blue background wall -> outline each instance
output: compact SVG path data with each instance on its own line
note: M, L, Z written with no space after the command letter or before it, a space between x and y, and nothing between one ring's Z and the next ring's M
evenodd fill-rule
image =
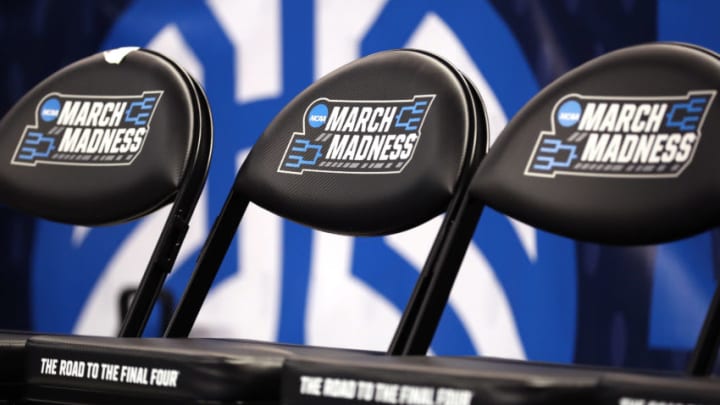
M30 1L0 4L1 76L0 109L3 113L29 88L56 69L99 50L126 45L146 46L169 54L195 74L207 90L216 123L215 155L205 196L195 217L194 233L166 287L166 297L177 301L208 226L219 210L240 159L275 113L299 91L339 63L384 49L417 46L443 54L471 76L497 110L491 131L495 133L534 93L566 71L598 55L627 45L658 40L688 41L720 51L720 35L715 22L720 5L713 1L648 0L622 1L422 1L376 0L363 2L330 0L308 1L103 1L73 2ZM525 228L492 211L485 213L461 275L466 282L454 295L431 349L442 354L484 354L544 360L643 367L682 368L695 338L717 278L715 255L720 252L715 232L657 247L618 248L575 242ZM258 210L233 245L195 332L199 335L250 337L290 342L384 348L417 274L416 258L425 253L422 243L434 225L396 239L383 238L350 240L335 238L271 218ZM0 284L0 327L60 332L115 334L121 293L139 279L143 253L127 253L147 250L156 228L152 220L92 231L39 221L3 208L0 212ZM159 334L163 315L160 310L146 333ZM329 277L325 271L335 265L339 269Z

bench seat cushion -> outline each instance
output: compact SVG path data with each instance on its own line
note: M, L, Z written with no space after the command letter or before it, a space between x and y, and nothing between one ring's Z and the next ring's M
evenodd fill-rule
M204 339L125 338L63 336L42 336L29 339L27 362L28 398L35 401L53 401L61 403L126 403L130 400L145 400L149 403L210 401L219 403L241 401L272 401L278 399L282 368L286 359L300 355L347 359L366 356L370 352L363 352L236 340Z
M349 361L329 356L299 357L287 359L282 384L282 404L347 404L351 403L425 405L513 404L611 404L615 405L708 404L720 404L720 381L714 378L694 378L673 374L632 372L615 369L571 366L480 358L407 356L403 357L375 356Z

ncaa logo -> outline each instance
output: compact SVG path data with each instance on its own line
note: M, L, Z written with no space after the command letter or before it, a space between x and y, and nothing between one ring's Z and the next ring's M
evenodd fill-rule
M318 128L324 125L327 119L328 113L328 107L324 104L318 104L309 112L308 117L308 124L313 128Z
M60 110L61 105L58 99L53 97L49 99L43 103L40 109L40 116L43 121L48 122L54 121L58 117Z
M581 104L574 100L568 100L559 107L557 114L557 119L560 124L564 127L570 127L576 124L580 119L582 113L582 109Z

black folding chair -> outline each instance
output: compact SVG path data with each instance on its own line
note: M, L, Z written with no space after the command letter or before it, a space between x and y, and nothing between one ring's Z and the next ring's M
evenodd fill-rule
M319 357L288 359L283 380L283 403L445 403L463 404L478 403L510 404L575 403L639 404L662 403L720 404L720 387L716 378L708 378L718 350L718 293L713 300L686 374L630 371L608 368L543 364L479 358L425 357L463 256L484 205L537 227L576 239L610 244L629 245L667 242L713 228L720 223L717 180L720 120L720 106L716 97L720 82L720 55L692 45L663 43L631 47L601 56L564 75L537 95L512 119L479 166L464 202L476 220L455 222L449 232L457 244L445 244L424 285L418 286L394 340L393 353L418 355L385 357L351 362Z
M272 121L249 153L203 248L190 281L167 330L165 336L186 338L250 201L281 216L323 231L356 236L384 235L408 229L445 212L445 219L428 259L431 264L445 240L445 234L461 211L461 196L468 187L471 175L487 148L485 112L477 92L456 69L439 57L415 50L384 51L358 60L325 76L298 95ZM133 339L41 337L29 341L30 385L44 388L44 393L31 398L67 403L125 403L129 400L166 401L277 401L282 370L286 358L305 355L350 359L365 356L366 352L233 340L191 339ZM93 381L40 375L39 362L48 357L116 365L147 376L147 384L129 382L128 374L118 379ZM167 385L152 383L153 370L164 370L177 377Z
M327 76L304 91L280 112L254 147L237 176L233 187L204 247L193 275L166 332L167 337L187 337L249 202L253 202L279 215L323 231L356 236L383 235L398 232L420 224L445 211L447 215L428 262L432 263L439 247L444 241L448 226L460 212L460 196L467 185L467 169L478 163L486 148L484 111L477 93L461 74L439 58L419 51L402 50L382 53L351 64ZM388 133L399 136L384 138L386 143L400 152L384 157L378 142ZM394 125L374 131L371 125L391 116ZM360 118L353 124L351 116L361 114L371 114L366 129ZM324 113L327 121L312 121Z
M720 220L713 207L715 149L713 133L717 130L718 113L715 98L720 80L720 63L718 55L708 50L685 44L652 44L620 50L598 58L566 74L541 92L510 122L475 176L468 202L478 214L487 205L532 225L576 239L622 245L667 242L713 228ZM404 314L403 327L398 333L397 352L422 354L426 352L469 239L443 251L441 263L432 275L432 287L413 301ZM720 323L719 299L716 292L689 367L690 374L703 375L710 373L717 353ZM475 228L476 222L456 224L458 229Z
M0 201L20 211L58 222L88 226L109 225L138 219L172 202L172 208L155 248L130 312L123 325L122 335L135 336L140 333L165 278L171 269L188 228L188 223L205 182L212 146L212 124L209 108L202 90L184 70L164 56L144 49L122 48L97 54L74 63L54 74L36 86L15 105L0 123ZM29 334L0 334L0 377L7 378L0 386L9 385L14 396L21 385L24 346Z

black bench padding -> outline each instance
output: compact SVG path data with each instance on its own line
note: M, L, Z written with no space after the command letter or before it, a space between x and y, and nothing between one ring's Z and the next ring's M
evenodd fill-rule
M720 382L715 378L696 378L667 373L633 372L616 369L583 367L466 357L385 356L378 353L225 339L151 339L63 336L38 336L28 339L25 369L28 383L27 398L32 402L125 404L130 403L237 403L334 404L352 403L425 405L516 404L720 404ZM144 369L144 384L139 381L130 382L118 372L118 381L89 377L88 362ZM54 375L42 370L42 358L85 363L83 377ZM177 372L176 386L159 386L150 381L152 369ZM309 385L301 389L301 380L304 376Z
M6 332L0 332L0 403L4 400L14 399L20 397L24 386L24 376L25 372L24 365L24 358L26 341L32 335L25 333Z
M40 336L29 339L26 363L29 400L36 401L54 401L64 403L81 403L126 404L130 401L144 400L148 403L169 403L203 401L232 402L239 401L267 401L278 400L282 369L285 359L300 355L347 359L358 358L369 353L342 350L235 340L206 339L122 338L63 336ZM92 376L88 367L90 362L108 366L118 365L117 382L102 375L101 369L97 377ZM76 376L60 375L60 361L82 363L84 369ZM42 369L42 358L57 360L58 364L55 374ZM166 386L153 382L152 370L163 370ZM140 372L141 379L132 381L129 377L130 368ZM173 387L173 375L177 376Z
M644 404L720 404L720 381L714 378L695 378L670 374L632 372L606 368L596 368L478 358L409 356L403 357L369 357L347 361L330 357L315 356L306 358L298 357L287 360L282 385L282 404L346 404L350 403L426 405L439 404L467 405L472 404L611 404L619 405ZM306 383L301 387L303 376Z

